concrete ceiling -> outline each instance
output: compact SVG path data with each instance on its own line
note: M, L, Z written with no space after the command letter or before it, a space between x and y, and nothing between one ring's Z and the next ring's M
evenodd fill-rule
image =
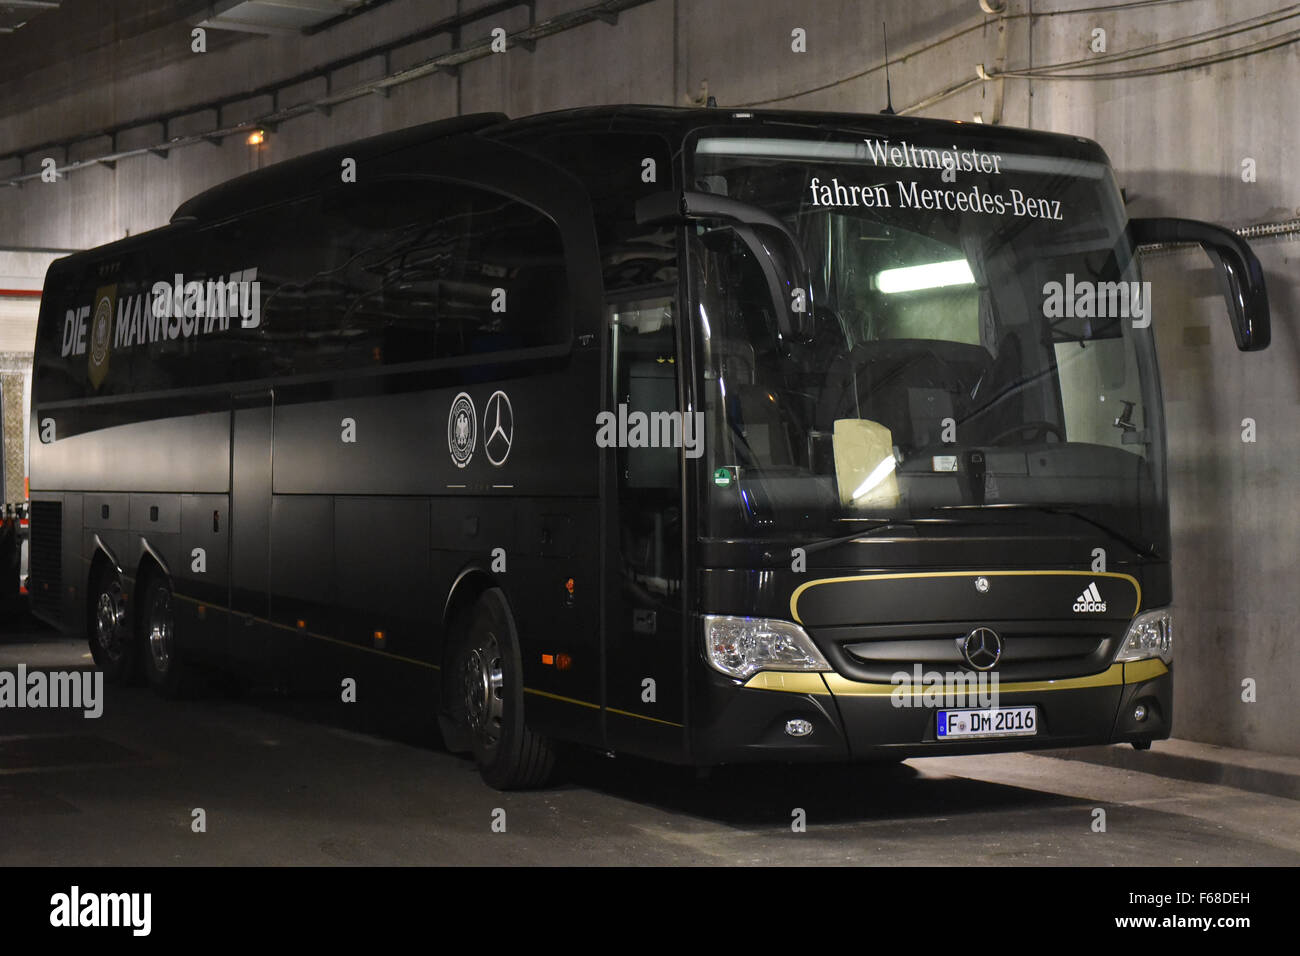
M0 4L0 34L7 34L18 30L35 17L53 10L57 10L63 0L3 0Z
M26 11L26 24L13 33L0 33L0 83L25 77L61 63L73 69L76 60L103 48L113 46L126 53L137 40L143 53L158 46L158 31L183 26L185 32L210 9L210 4L201 0L133 0L129 3L109 2L102 0L63 0L57 5L31 17L32 9ZM16 0L0 0L0 16L9 7L13 7Z
M203 27L261 34L296 33L348 12L362 4L363 0L225 0L212 5L212 14L198 24Z

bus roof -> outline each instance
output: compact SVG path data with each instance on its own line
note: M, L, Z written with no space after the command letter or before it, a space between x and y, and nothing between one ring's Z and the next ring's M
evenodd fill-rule
M694 129L723 127L752 128L757 124L822 129L868 130L903 137L923 133L932 135L943 130L972 129L1014 145L1048 146L1055 155L1106 162L1105 154L1096 143L1085 138L1010 127L981 126L954 121L892 115L810 111L667 107L643 105L623 105L579 108L538 114L513 120L500 113L475 113L418 125L292 158L214 186L181 204L171 218L171 223L214 221L279 201L311 188L311 182L322 174L336 178L342 158L351 157L360 161L462 134L479 133L489 137L509 140L550 132L580 132L657 131L678 143Z

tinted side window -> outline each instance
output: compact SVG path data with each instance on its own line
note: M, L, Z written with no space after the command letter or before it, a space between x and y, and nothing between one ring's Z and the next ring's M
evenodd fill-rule
M228 224L200 228L189 225L168 228L149 242L141 242L61 270L47 290L37 351L39 401L135 394L223 384L234 378L255 378L267 374L266 343L246 329L237 310L241 301L218 294L215 287L255 266L257 250L231 241L232 227ZM241 375L239 359L254 355Z
M39 349L39 401L190 388L288 375L378 367L567 343L572 334L565 260L558 226L534 208L485 190L425 179L342 186L326 194L295 200L216 224L180 228L123 256L67 274L49 293ZM154 284L173 282L201 285L206 314L161 319L152 315ZM224 318L214 318L211 284L237 278L245 284ZM89 364L87 346L101 301L109 319L101 361Z
M391 181L368 186L345 186L314 200L305 217L311 225L309 244L322 246L315 254L316 268L276 288L266 302L266 334L288 345L294 373L400 364L564 343L570 334L563 249L557 226L533 208L487 191L428 181Z
M635 209L638 199L673 187L672 155L667 141L659 135L635 133L605 133L601 135L558 133L514 144L537 153L576 176L585 185L592 203L602 260L604 286L607 294L676 281L675 230L669 226L647 227L636 224Z

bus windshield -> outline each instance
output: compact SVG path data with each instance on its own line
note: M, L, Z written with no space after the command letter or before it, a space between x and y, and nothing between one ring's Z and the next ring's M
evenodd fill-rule
M780 219L800 246L807 281L776 288L760 260L764 250L728 221L694 220L688 231L691 305L703 361L702 391L706 422L706 534L713 539L834 537L886 522L1024 524L1027 514L1053 514L1103 532L1145 555L1165 550L1163 426L1152 339L1149 286L1141 283L1120 194L1102 154L1054 155L1049 141L992 137L986 132L878 136L837 132L779 139L769 131L756 136L704 134L693 143L690 190L724 197Z

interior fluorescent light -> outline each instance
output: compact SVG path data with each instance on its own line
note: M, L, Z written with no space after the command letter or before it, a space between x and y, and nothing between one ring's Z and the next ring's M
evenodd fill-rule
M952 286L974 284L975 280L966 259L959 259L949 261L885 270L875 276L876 287L883 293L897 293Z

